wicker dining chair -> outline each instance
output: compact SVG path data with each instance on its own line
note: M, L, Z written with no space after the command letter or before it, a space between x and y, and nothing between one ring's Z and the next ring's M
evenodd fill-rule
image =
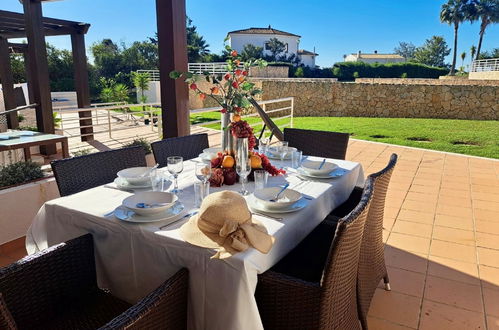
M386 291L390 291L389 277L385 263L384 252L385 245L383 241L383 224L385 203L386 195L390 180L398 158L396 154L392 154L388 164L385 168L378 172L369 175L368 179L373 181L373 199L368 213L363 236L360 253L358 281L357 288L357 292L359 308L359 316L363 329L367 329L367 317L370 305L376 289L382 278L383 279Z
M0 270L0 293L15 323L14 329L99 329L185 329L187 318L187 296L188 272L185 268L179 271L155 290L135 305L123 301L102 290L97 287L95 263L92 236L87 234L24 258L17 262Z
M151 145L156 162L162 167L167 166L167 158L171 156L181 156L185 160L196 158L202 153L204 149L209 148L208 136L205 132L201 134L197 134L179 137L168 138L163 140L154 142Z
M61 196L66 196L101 185L112 182L116 177L117 172L125 168L146 166L145 151L141 146L135 146L119 149L99 152L81 156L59 160L52 161L51 165L59 190Z
M306 155L344 160L345 158L350 134L344 133L300 129L290 128L284 128L284 140L288 142L290 147L294 147L302 151L304 155Z
M334 226L322 223L293 250L271 269L259 276L255 295L263 325L265 329L360 329L357 306L357 293L356 288L360 247L364 230L364 226L372 197L372 185L368 182L360 203L348 216L342 219Z

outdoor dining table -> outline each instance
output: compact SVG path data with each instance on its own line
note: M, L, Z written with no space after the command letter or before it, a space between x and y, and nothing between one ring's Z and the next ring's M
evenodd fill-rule
M255 219L261 221L271 235L275 237L274 245L268 254L263 254L252 248L226 259L210 259L215 250L194 246L184 241L179 234L179 227L187 221L186 217L161 229L162 222L138 224L118 220L108 213L120 205L123 199L130 196L131 192L114 189L108 185L101 186L47 202L41 208L27 234L26 250L31 254L48 247L90 232L94 236L98 283L100 287L109 289L114 295L131 303L135 302L153 290L182 267L189 268L189 289L188 328L193 329L263 329L254 294L257 283L257 275L271 268L306 236L336 207L347 199L355 186L362 186L364 182L363 168L358 162L334 160L346 172L338 178L323 180L304 180L296 175L296 171L289 171L285 176L269 177L269 185L279 185L289 181L290 187L301 192L306 198L307 206L297 212L270 215L283 218L279 220L263 215L253 215ZM195 164L199 159L184 162L184 171L179 175L180 199L187 212L194 209ZM240 183L232 186L212 187L210 192L225 190L239 191ZM254 186L250 183L248 187L251 192ZM279 166L280 162L274 161L275 166Z

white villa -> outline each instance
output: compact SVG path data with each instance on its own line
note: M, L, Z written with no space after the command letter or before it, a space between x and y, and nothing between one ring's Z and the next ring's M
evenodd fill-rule
M264 55L270 55L267 44L271 38L276 38L286 45L286 51L281 55L289 55L294 54L300 61L300 63L306 66L314 68L315 66L315 57L319 55L314 52L299 49L299 44L301 36L287 32L275 29L270 26L267 28L257 28L253 27L247 29L232 31L228 33L228 41L230 46L238 52L242 52L245 45L250 44L263 48Z
M372 53L363 53L359 50L355 55L355 53L345 56L344 61L347 62L357 62L357 61L371 64L378 63L382 64L389 63L406 62L405 58L397 54L382 54L375 51Z

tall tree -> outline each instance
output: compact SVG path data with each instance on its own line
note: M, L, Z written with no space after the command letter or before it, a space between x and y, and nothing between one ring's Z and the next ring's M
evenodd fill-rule
M477 49L475 45L472 45L470 48L470 52L471 60L473 61L475 58L476 51Z
M467 53L466 55L466 52L462 52L460 56L462 61L462 67L464 71L464 61L466 57Z
M394 53L399 55L405 58L406 62L407 61L413 60L416 49L415 45L409 42L399 42L398 46L394 48Z
M263 58L263 47L256 46L252 44L248 44L244 45L243 50L241 53L241 57L243 61L247 61L252 60L259 59Z
M141 97L140 95L139 102L142 103L146 103L147 99L147 96L145 95L145 91L149 90L149 86L150 78L149 74L145 73L132 72L132 79L135 87L136 87L138 93L140 91ZM145 107L144 110L145 112Z
M275 61L277 60L278 56L286 50L286 44L285 44L276 38L272 38L267 42L266 47L270 52L272 57L272 60Z
M422 46L417 48L414 54L414 62L438 67L446 67L445 61L445 57L450 54L450 50L445 40L442 36L434 36L431 38L426 40Z
M467 0L448 0L448 2L442 5L440 14L440 18L441 22L453 25L454 29L454 38L453 57L449 75L454 75L455 71L457 56L458 39L458 35L459 25L463 22L469 18L469 5Z
M482 52L481 53L478 58L479 59L486 59L499 58L499 48L495 48L490 51L486 51Z
M473 9L472 14L471 20L480 20L480 24L479 39L478 45L476 53L476 60L480 55L484 35L488 26L492 24L499 23L499 0L472 0L471 4Z

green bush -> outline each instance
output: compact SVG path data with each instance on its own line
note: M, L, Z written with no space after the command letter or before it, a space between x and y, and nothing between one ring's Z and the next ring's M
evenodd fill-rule
M19 123L25 120L25 116L23 114L19 114L17 115L18 121Z
M373 64L369 64L362 62L339 62L334 65L332 71L335 77L336 77L340 80L354 80L354 75L356 71L360 77L367 78L398 78L405 74L406 78L429 78L436 79L440 76L446 75L449 73L449 69L443 68L433 67L417 63L412 63L408 62L404 63L395 63L381 64L377 63Z
M72 152L72 156L75 157L86 155L92 153L92 149L88 148L84 148L86 149L82 149Z
M18 129L21 130L29 131L38 132L38 128L35 126L19 126Z
M131 142L130 143L125 145L125 147L140 146L142 146L144 149L146 154L151 154L152 152L151 146L150 142L146 139L142 138L137 138Z
M7 165L7 166L0 168L0 187L3 187L18 184L25 183L36 179L43 178L44 175L39 164L31 161L25 162L19 162Z

